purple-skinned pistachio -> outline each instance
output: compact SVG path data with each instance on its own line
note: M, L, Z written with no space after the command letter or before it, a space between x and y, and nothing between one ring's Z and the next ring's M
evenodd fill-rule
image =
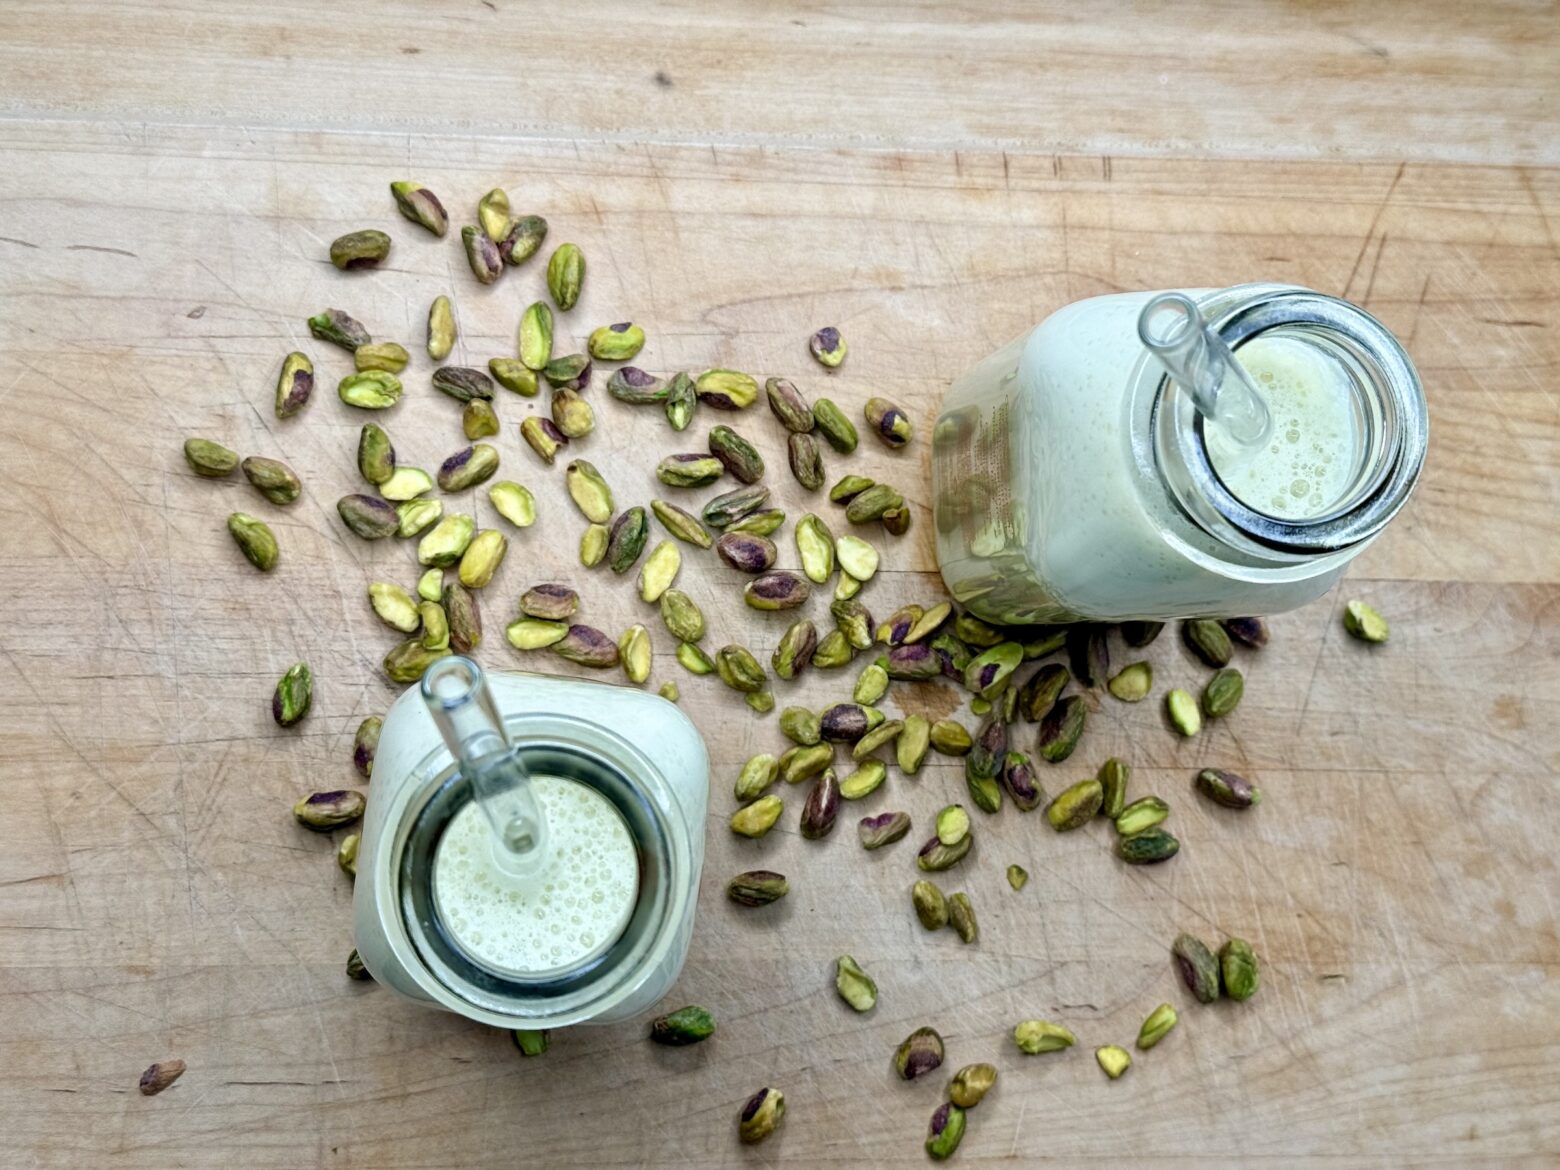
M437 236L442 237L446 234L448 223L447 212L438 197L430 190L413 181L398 181L390 183L390 189L399 211L406 219L418 224Z
M1262 618L1258 617L1223 618L1220 623L1233 640L1249 648L1258 649L1268 642L1269 636L1267 628Z
M964 681L966 688L982 698L991 698L1008 679L1021 663L1023 651L1021 644L1016 642L1003 642L972 658L965 670Z
M645 334L642 328L630 322L620 322L598 328L591 333L587 341L587 350L593 359L605 361L626 361L637 355L645 343Z
M834 827L841 802L840 790L834 768L827 768L815 780L805 800L801 813L800 830L804 838L816 840L827 836Z
M900 1077L906 1080L913 1080L934 1071L941 1065L944 1055L944 1045L941 1037L933 1028L921 1027L912 1032L897 1048L894 1060L895 1067Z
M973 846L974 834L970 834L965 836L952 846L945 845L934 835L919 850L917 856L917 867L923 871L937 872L951 868L965 857Z
M659 403L668 399L669 385L666 380L658 378L635 366L624 366L612 373L607 382L608 393L620 401L634 405Z
M383 721L379 716L371 716L363 720L357 730L354 741L353 758L354 767L366 780L371 778L376 753Z
M931 1159L941 1161L951 1157L958 1147L964 1134L967 1122L965 1109L950 1101L942 1104L932 1115L924 1145L925 1150Z
M809 338L809 351L820 364L827 368L837 368L847 356L848 348L838 328L833 326L827 326L820 329Z
M754 484L726 492L713 498L706 504L701 513L704 523L723 530L763 508L770 500L770 490L762 484Z
M888 446L895 449L905 446L913 436L913 425L908 415L898 406L885 398L872 397L864 404L864 416L871 430Z
M482 483L496 473L499 465L499 455L497 449L486 443L477 443L456 452L443 461L436 476L440 489L446 492L458 492Z
M810 593L810 588L805 578L798 573L782 570L774 570L762 574L751 581L744 589L744 600L749 607L760 610L778 610L795 608L806 601Z
M863 818L858 823L858 836L863 847L868 850L874 850L896 842L907 835L913 824L909 814L901 811L892 811Z
M360 819L367 804L362 794L353 790L335 790L326 792L316 792L298 801L292 809L295 819L305 827L317 832L325 832Z
M338 512L349 528L358 536L367 540L376 540L393 535L399 529L399 518L393 505L377 497L360 494L352 494L341 498L337 503Z
M568 444L569 440L551 419L534 415L526 418L521 424L520 429L521 436L539 457L549 465L553 463L559 449Z
M756 574L771 568L775 562L777 553L774 543L767 538L743 533L724 533L716 540L715 550L725 563L744 573Z
M1020 811L1031 811L1044 801L1044 794L1037 781L1031 760L1027 754L1016 751L1010 751L1005 754L1001 779L1004 786Z
M300 352L291 352L285 357L277 382L275 396L275 413L278 418L288 418L300 411L308 402L314 387L314 368L309 358Z
M803 619L792 624L781 637L772 656L772 665L777 675L783 679L793 679L812 662L818 643L818 633L812 620Z
M519 600L520 611L527 616L545 620L559 621L572 616L578 609L579 597L576 591L564 585L555 583L544 583L532 587L522 594Z
M564 638L550 647L554 653L567 660L583 666L601 669L617 666L620 659L618 646L609 636L596 628L580 624L573 624Z
M924 615L924 608L915 604L910 604L896 611L883 623L879 626L876 635L878 640L890 646L897 646L904 643L909 632Z
M831 707L824 711L820 719L821 738L829 743L856 742L869 730L870 720L864 707L855 703L842 703Z
M925 680L940 676L943 669L942 660L932 646L926 643L912 643L892 647L888 653L886 669L890 678L902 680Z

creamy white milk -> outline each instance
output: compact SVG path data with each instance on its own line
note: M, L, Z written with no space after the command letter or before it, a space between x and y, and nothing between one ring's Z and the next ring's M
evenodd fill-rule
M538 874L520 880L503 873L493 861L491 829L480 808L473 801L455 813L438 846L433 869L433 889L440 916L456 942L469 956L496 970L532 976L569 968L606 950L622 933L634 907L638 886L638 858L627 827L609 800L593 788L573 780L542 776L533 778L534 792L547 819L549 860Z

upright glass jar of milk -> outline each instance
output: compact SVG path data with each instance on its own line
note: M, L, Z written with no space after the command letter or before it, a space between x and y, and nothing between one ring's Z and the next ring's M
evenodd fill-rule
M1423 391L1410 359L1392 334L1364 310L1342 300L1293 286L1254 284L1219 290L1184 290L1267 403L1272 425L1264 442L1243 450L1200 414L1189 394L1139 341L1139 315L1157 293L1114 294L1069 304L971 369L950 388L934 431L934 513L939 566L955 599L985 621L1014 624L1268 614L1298 607L1322 595L1407 501L1423 465L1429 428Z
M468 659L451 657L431 665L421 687L408 688L386 714L376 754L359 850L354 895L354 937L362 961L377 981L408 998L499 1027L531 1030L620 1020L644 1012L671 989L688 951L703 855L709 780L707 750L692 723L671 703L633 688L535 674L485 673ZM534 850L517 862L492 831L517 809ZM527 790L524 804L511 803L520 784Z

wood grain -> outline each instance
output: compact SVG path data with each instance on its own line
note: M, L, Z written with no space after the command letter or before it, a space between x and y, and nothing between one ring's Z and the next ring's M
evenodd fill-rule
M1125 160L994 151L755 149L22 120L0 123L0 580L13 603L0 633L8 723L0 883L0 1099L6 1165L437 1167L487 1165L894 1166L914 1164L941 1083L897 1083L888 1057L911 1027L932 1023L947 1037L950 1066L993 1059L1003 1082L972 1117L961 1161L1359 1167L1551 1164L1560 1153L1560 972L1553 780L1560 763L1560 411L1557 407L1560 171L1384 163ZM780 737L716 684L681 674L659 629L655 681L676 677L714 758L708 858L693 951L673 998L711 1007L721 1031L698 1049L655 1050L638 1024L560 1033L545 1059L520 1062L503 1036L344 980L350 892L325 839L298 830L285 810L304 791L349 784L352 729L394 696L375 666L392 641L364 603L368 581L415 577L405 544L364 545L341 529L333 501L357 487L352 452L362 418L330 393L349 362L306 336L304 316L335 304L416 350L430 297L456 295L463 362L509 353L518 312L542 288L536 264L477 289L453 241L426 238L395 216L385 183L414 174L464 215L480 192L501 182L590 257L587 291L562 333L630 316L651 334L643 363L659 371L718 363L794 378L850 407L881 390L912 407L921 437L901 455L866 441L849 468L902 486L919 512L864 595L875 613L939 595L926 518L926 436L943 387L964 365L1072 298L1119 289L1275 277L1354 297L1400 332L1427 380L1435 437L1421 493L1335 596L1275 621L1238 714L1189 743L1170 735L1155 706L1101 701L1079 756L1042 777L1053 792L1116 752L1135 764L1134 790L1171 799L1183 855L1152 872L1117 865L1104 824L1064 837L1011 809L979 821L977 854L946 885L969 890L983 925L978 946L921 934L908 911L914 841L964 785L953 761L891 782L822 844L799 839L792 805L779 830L755 844L725 831L736 767ZM647 615L628 583L574 566L581 520L514 431L533 404L501 400L503 472L536 490L541 513L485 593L488 666L521 667L499 633L518 591L541 578L582 579L587 619L613 632ZM1177 931L1249 937L1265 961L1262 993L1245 1007L1186 1004L1166 961ZM596 390L599 430L581 445L628 503L660 492L649 471L658 452L698 445L707 417L683 438ZM269 507L240 482L197 481L178 454L189 433L289 461L308 487L292 508ZM420 353L387 424L405 461L429 467L462 444L456 409L430 389ZM711 645L739 637L767 655L784 624L733 605L739 580L710 556L689 556L682 583L712 618ZM1163 999L1184 1008L1180 1029L1116 1084L1105 1082L1086 1049L1130 1038ZM323 385L305 415L281 424L269 412L276 363L295 344L314 355ZM1244 818L1205 807L1188 790L1195 769L1212 763L1250 772L1268 799ZM791 1112L774 1141L740 1151L732 1130L740 1099L765 1083L785 1089ZM275 729L266 708L274 678L301 657L319 677L314 712L294 733ZM323 259L330 237L366 225L395 234L389 270L341 275ZM250 571L222 529L240 507L274 523L285 552L274 576ZM731 872L762 865L791 874L793 895L769 910L739 913L720 893ZM736 424L761 447L788 512L835 509L789 482L777 429L759 409ZM1028 1014L1067 1021L1084 1045L1066 1056L1021 1059L1005 1036ZM857 1018L831 992L831 962L852 952L883 989L876 1012ZM894 806L916 818L913 840L868 856L853 841L854 817ZM1343 636L1336 610L1359 594L1393 618L1393 641L1371 651ZM847 331L852 356L834 376L810 365L804 337L831 321ZM1203 676L1171 637L1151 648L1160 688ZM781 703L837 700L854 680L852 669L782 688ZM133 1091L142 1067L177 1055L190 1072L153 1101ZM1035 875L1020 895L1002 881L1012 860ZM955 702L936 688L905 693L904 704Z
M104 4L101 0L9 0L0 11L0 110L43 117L386 130L458 136L497 134L558 139L796 145L1207 157L1349 158L1552 165L1560 161L1560 119L1552 96L1560 67L1560 23L1550 0L1425 0L1411 5L1311 3L1166 4L1158 0L1110 0L1082 5L1051 0L761 5L725 0L695 4L626 0L564 5L506 0L341 2L323 11L304 0Z

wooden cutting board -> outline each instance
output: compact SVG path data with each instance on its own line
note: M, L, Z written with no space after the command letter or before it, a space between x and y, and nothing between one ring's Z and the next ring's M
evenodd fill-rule
M957 1155L965 1164L1543 1165L1560 1155L1560 940L1555 919L1560 751L1559 171L1414 163L1155 160L986 149L861 150L559 141L18 118L0 123L0 569L11 605L0 635L8 716L0 887L0 1094L6 1166L293 1166L914 1165L943 1078L899 1083L889 1057L914 1026L934 1025L947 1040L947 1069L992 1060L1002 1072ZM431 390L421 343L430 298L456 298L464 363L510 354L520 309L543 293L540 262L477 287L453 237L438 242L396 216L386 183L416 176L465 220L480 193L499 184L588 256L586 294L558 328L571 348L596 324L632 318L650 334L641 363L658 372L720 364L786 377L855 411L871 392L905 404L918 436L901 454L873 442L827 466L897 484L916 508L906 537L875 536L884 566L862 595L875 615L941 597L928 521L928 436L944 387L969 364L1071 299L1118 290L1276 278L1351 297L1398 331L1421 370L1432 409L1432 454L1417 498L1331 596L1272 622L1272 644L1241 659L1248 695L1236 715L1184 742L1167 730L1157 701L1130 707L1100 696L1078 755L1041 775L1052 793L1118 754L1134 765L1133 792L1167 798L1182 855L1145 871L1115 861L1108 824L1058 836L1035 814L976 815L976 853L944 883L974 899L981 941L922 933L909 908L914 851L939 807L964 793L960 764L934 756L916 779L895 775L823 843L799 838L795 789L780 827L759 843L729 833L732 779L747 756L784 746L776 727L714 681L687 675L630 581L577 566L580 516L516 433L535 401L500 398L502 474L531 486L541 512L483 594L490 668L574 669L503 643L517 593L541 579L577 582L585 619L613 633L644 620L657 640L653 685L674 678L712 754L708 850L692 952L668 1007L702 1003L720 1020L714 1040L682 1051L650 1046L642 1023L557 1033L545 1058L521 1061L505 1036L344 979L351 891L326 838L301 831L287 809L304 792L352 785L351 734L397 694L376 666L395 638L366 607L368 582L416 580L407 544L359 542L336 519L334 500L359 488L353 455L361 415L335 400L346 356L308 337L304 317L334 305L415 351L404 400L383 422L405 461L431 469L463 443L456 406ZM666 494L650 471L661 454L699 447L710 415L679 438L658 415L609 400L597 383L597 431L573 449L603 468L623 504ZM1197 1006L1173 980L1167 947L1181 931L1249 938L1263 962L1261 993L1244 1005ZM680 582L710 617L709 646L742 640L765 660L786 621L742 608L737 574L689 549ZM289 462L307 487L291 508L269 506L242 482L197 480L179 455L189 434ZM780 429L760 406L734 424L762 449L782 508L844 520L789 478ZM1158 1002L1181 1008L1180 1027L1117 1083L1103 1078L1090 1050L1131 1039ZM269 405L279 358L295 346L314 356L322 384L307 412L279 423ZM1210 808L1189 787L1200 766L1231 767L1260 781L1267 799L1247 816ZM735 1112L762 1085L781 1087L790 1107L781 1133L754 1151L737 1146ZM303 658L318 678L313 712L297 730L278 730L267 711L275 678ZM334 235L371 225L396 237L384 270L343 275L324 256ZM271 522L284 550L275 574L250 570L223 531L234 509ZM789 874L793 893L776 907L744 912L722 896L727 877L760 866ZM1008 1035L1028 1015L1066 1022L1081 1044L1062 1056L1021 1057ZM833 994L832 962L850 952L879 982L878 1008L858 1017ZM872 855L855 843L856 818L897 807L914 817L911 839ZM848 697L857 667L777 686L779 703L819 706ZM1343 634L1341 605L1365 597L1393 621L1391 643L1368 649ZM1150 648L1158 693L1206 674L1169 635ZM841 326L851 355L834 374L812 365L804 340L822 324ZM190 1071L155 1100L134 1091L145 1065L177 1056ZM942 715L963 698L939 687L905 701ZM1033 876L1020 894L1002 876L1015 861ZM494 522L480 489L459 504Z

